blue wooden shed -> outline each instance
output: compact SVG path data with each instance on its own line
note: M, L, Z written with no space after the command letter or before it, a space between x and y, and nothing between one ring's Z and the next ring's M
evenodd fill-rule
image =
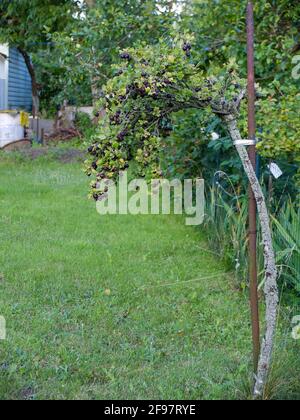
M4 45L0 45L0 110L25 110L29 112L32 110L32 98L31 79L23 57L16 48L11 48Z

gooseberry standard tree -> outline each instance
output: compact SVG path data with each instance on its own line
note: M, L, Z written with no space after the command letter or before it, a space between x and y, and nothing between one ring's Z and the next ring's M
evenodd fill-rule
M138 48L122 51L120 55L123 64L115 68L116 76L108 81L104 89L104 97L99 106L105 107L106 115L100 123L98 132L88 150L90 156L86 163L86 175L95 177L91 183L91 195L96 201L105 198L107 190L101 181L105 179L118 181L119 172L127 169L130 161L135 161L139 175L150 178L161 177L163 173L160 166L161 156L172 126L171 122L172 114L182 110L195 109L202 110L206 116L217 115L226 126L240 158L254 194L260 220L263 241L265 264L266 330L265 338L262 345L258 370L255 382L254 396L257 398L263 395L271 364L274 338L276 330L278 301L277 272L269 217L265 197L245 147L237 144L243 139L238 125L241 106L246 97L246 82L239 77L236 63L233 59L227 66L210 68L204 73L197 62L197 55L192 53L192 37L186 35L183 39L169 39L169 43L161 42L155 46L142 45Z

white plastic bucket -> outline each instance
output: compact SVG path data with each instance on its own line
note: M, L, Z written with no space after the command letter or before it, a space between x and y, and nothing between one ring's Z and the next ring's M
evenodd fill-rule
M10 143L24 139L24 128L21 123L20 113L12 113L0 112L0 148L2 148Z

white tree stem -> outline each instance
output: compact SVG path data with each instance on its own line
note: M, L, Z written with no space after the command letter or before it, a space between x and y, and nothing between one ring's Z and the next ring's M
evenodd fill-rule
M277 270L272 238L272 233L270 225L270 220L265 198L259 181L257 177L245 147L236 145L236 148L244 167L256 200L262 233L262 237L264 250L265 272L265 286L264 290L266 302L266 333L262 344L258 370L255 383L254 392L254 397L259 398L263 396L269 373L272 360L273 347L276 330L279 298L277 282ZM232 115L227 115L223 117L232 139L235 142L242 139L240 132L237 125L236 117Z

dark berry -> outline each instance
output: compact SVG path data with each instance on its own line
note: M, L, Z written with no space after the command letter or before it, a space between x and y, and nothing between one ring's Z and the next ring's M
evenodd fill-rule
M183 46L183 51L188 52L192 49L192 47L190 43L186 42L185 42Z
M98 166L96 162L93 162L91 166L94 170L96 170Z
M159 98L159 91L155 91L153 95L152 96L154 100L158 100Z
M119 141L123 141L125 138L127 134L127 132L128 131L124 130L122 131L118 134L117 138Z
M146 95L146 91L145 87L140 88L138 90L138 94L142 97L144 97Z
M97 151L96 148L91 146L88 150L89 152L92 156L96 156L97 155Z
M98 201L99 195L95 193L93 195L94 200L97 201Z
M124 60L130 61L131 59L131 57L129 53L128 52L124 52L120 54L120 58Z

